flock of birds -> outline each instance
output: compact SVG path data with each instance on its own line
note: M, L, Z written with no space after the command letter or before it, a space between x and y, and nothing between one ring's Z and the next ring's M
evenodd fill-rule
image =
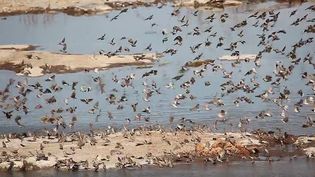
M162 74L158 69L152 68L139 75L132 73L120 78L116 74L112 74L112 83L106 83L101 76L91 77L92 85L82 84L78 81L56 81L56 75L46 76L44 83L39 82L17 81L11 78L8 83L1 83L0 100L1 117L8 120L14 120L19 127L24 127L23 117L31 112L41 112L44 107L50 106L54 108L41 117L42 122L54 125L53 131L68 128L73 128L78 120L77 111L79 103L89 107L86 111L97 119L101 117L108 117L109 120L114 119L113 112L128 109L136 115L126 118L127 123L134 121L151 122L150 116L155 110L151 110L150 99L161 95L169 89L180 88L179 92L174 98L170 98L170 106L175 109L181 106L184 101L197 99L190 89L193 84L199 84L198 79L203 78L206 72L221 73L225 83L213 83L209 80L205 82L204 86L210 89L212 85L220 84L220 94L205 103L198 103L188 110L193 111L204 110L211 111L212 107L217 107L221 110L217 113L213 126L216 130L216 125L221 122L225 123L228 112L224 107L226 103L222 100L225 96L235 93L240 93L244 95L230 101L236 106L243 104L254 104L253 99L259 99L263 102L268 102L281 110L281 118L284 123L289 122L289 110L299 113L303 107L315 113L315 102L314 98L315 88L315 72L300 73L300 89L295 93L283 84L290 78L298 65L306 65L315 71L315 64L313 58L314 52L309 53L305 56L299 57L300 48L309 48L313 42L313 37L302 38L293 45L280 48L273 47L273 43L279 41L286 41L287 30L272 30L278 21L281 12L273 9L254 12L241 21L230 27L230 32L237 35L239 40L226 44L226 36L220 36L220 31L214 31L212 24L215 20L223 24L230 18L230 14L226 13L218 14L214 13L203 19L210 24L206 31L197 26L186 35L197 36L201 34L209 34L204 42L190 46L190 50L195 57L181 66L178 75L172 77L171 81L165 85L160 85L153 80L149 83L146 79L153 76L158 77ZM219 60L203 60L203 53L198 53L201 47L212 48L222 48L232 56L241 57L241 53L238 49L241 45L246 47L247 43L243 38L245 31L249 26L260 30L262 34L257 34L259 41L256 47L260 49L254 60L246 59L231 60L232 72L222 66ZM170 31L162 30L162 43L173 42L175 46L160 52L175 58L179 47L180 48L185 41L183 30L191 25L188 17L181 14L181 8L176 8L171 12L170 17L175 16L179 18L178 24L174 25ZM304 9L298 8L291 11L289 19L293 20L290 26L292 28L301 24L309 24L303 32L305 34L315 34L315 18L309 18L315 11L315 4ZM274 53L286 58L289 64L279 61L274 63L274 72L268 74L261 78L257 77L264 55L269 53ZM122 36L121 41L127 41L127 47L120 46L114 51L99 50L99 54L110 57L130 51L130 48L137 47L138 40ZM127 93L119 96L118 91L127 88L133 89L142 94L142 101L148 106L143 106L137 102L130 103ZM238 127L242 130L253 118L262 119L274 116L270 111L264 110L251 118L239 118ZM233 80L234 75L238 75L236 68L244 62L253 63L254 67L247 70L239 81ZM194 119L184 118L177 120L176 129L183 129L189 124L195 124ZM118 39L112 38L108 39L108 35L104 34L96 38L99 42L108 40L108 45L115 46ZM315 122L311 115L306 115L302 127L312 127ZM129 8L121 10L118 14L110 18L111 22L118 20L123 15L129 12ZM300 99L291 107L287 105L292 94L298 94ZM143 19L153 27L159 25L153 22L156 17L152 14ZM109 108L99 103L99 99L105 99L109 105L114 105L117 110L106 110ZM133 83L138 79L143 80L143 90L136 90ZM59 51L66 53L67 49L66 37L58 44L63 48ZM54 95L66 90L71 93L61 100ZM93 97L88 97L84 94L95 90L99 90L98 94ZM262 92L257 93L261 85L268 85L267 89ZM305 15L301 17L296 16L297 10L305 11ZM149 44L143 51L153 51L153 45ZM35 107L30 107L28 101L34 101L38 103ZM192 70L192 77L184 81L185 76ZM191 15L196 16L200 15L200 10L195 10ZM174 123L176 118L170 115L169 122ZM113 85L117 88L108 90L106 85ZM278 92L273 90L278 86L282 86ZM17 95L12 94L14 89L18 90ZM161 4L157 8L162 9L165 5ZM308 90L306 95L303 90ZM139 56L136 60L142 60ZM254 23L249 22L254 19ZM190 67L195 65L199 67Z

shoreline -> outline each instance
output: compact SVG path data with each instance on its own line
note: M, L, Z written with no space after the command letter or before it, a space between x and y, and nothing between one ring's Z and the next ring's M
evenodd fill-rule
M132 0L128 1L124 0L107 0L105 1L99 0L42 0L28 1L18 0L14 1L6 0L2 0L0 3L0 16L6 16L24 14L52 13L61 12L65 13L69 15L77 16L82 15L89 15L102 14L110 12L114 10L120 10L124 8L133 7L146 6L146 7L159 4L163 4L169 2L165 0ZM176 6L197 7L209 7L222 8L226 6L238 6L244 3L240 2L242 1L234 0L211 1L207 0L173 0L172 2Z
M96 73L98 70L102 70L116 67L129 66L146 66L151 65L159 58L158 54L154 53L145 53L121 55L108 56L104 55L92 55L84 54L80 55L74 54L65 54L55 53L44 51L40 51L32 50L35 46L27 45L0 45L0 69L9 70L16 72L16 74L21 75L32 76L34 77L52 73L69 73L94 70Z
M94 131L92 130L88 133L75 132L66 134L54 132L50 132L46 135L24 134L9 134L1 135L0 160L0 171L28 171L33 170L55 168L59 170L68 170L72 171L81 170L94 170L94 171L119 168L140 168L147 165L161 167L174 167L174 165L182 163L189 163L201 161L214 164L242 160L255 162L256 161L272 161L276 158L289 158L304 157L311 158L315 157L315 136L297 136L286 134L281 134L259 131L251 133L212 133L206 130L194 130L186 131L182 130L166 131L162 129L153 130L141 128L116 132L110 128L105 131Z

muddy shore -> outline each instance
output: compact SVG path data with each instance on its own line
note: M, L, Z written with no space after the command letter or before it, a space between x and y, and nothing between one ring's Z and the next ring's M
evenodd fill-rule
M0 69L2 69L14 71L18 74L30 76L40 76L45 74L54 73L67 73L83 71L88 71L93 70L95 71L110 68L123 66L138 65L136 66L150 65L158 58L156 54L152 53L145 54L123 55L116 55L112 56L102 55L80 55L70 54L54 53L43 51L29 50L35 47L28 45L4 45L0 47Z
M131 0L127 1L123 0L68 0L31 0L33 1L17 0L13 1L9 0L2 0L0 3L0 16L14 15L19 14L24 14L45 13L49 13L62 12L70 15L99 14L107 13L113 10L122 9L128 7L149 6L161 3L165 3L169 1L161 0ZM234 6L241 5L242 2L235 0L225 0L221 1L213 0L174 0L173 3L177 6L192 6L196 7L205 6L221 7L228 6Z
M152 165L160 167L172 167L178 163L189 163L196 160L201 160L207 163L217 164L235 160L262 161L260 160L272 161L273 157L287 157L294 158L298 156L314 157L315 153L315 138L302 136L298 137L286 134L279 135L275 133L257 131L253 133L212 133L204 130L182 131L174 131L135 129L116 132L109 128L108 130L101 132L92 131L87 134L78 132L66 134L59 133L43 135L27 134L10 134L2 135L0 151L0 170L6 171L11 170L33 170L47 168L55 168L63 170L99 170L113 168L139 168L145 165Z

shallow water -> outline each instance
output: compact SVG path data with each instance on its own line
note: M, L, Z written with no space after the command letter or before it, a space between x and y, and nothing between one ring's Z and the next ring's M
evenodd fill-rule
M168 168L146 167L142 169L132 169L110 170L106 172L93 172L85 171L73 172L50 170L43 170L28 172L22 172L0 173L1 177L20 177L43 176L48 177L52 176L71 177L106 176L116 177L121 176L136 177L140 176L149 177L161 177L159 176L168 177L180 176L185 177L198 177L215 176L219 177L232 176L245 176L258 177L262 176L279 177L314 177L315 172L314 168L314 160L303 160L302 159L290 161L286 160L278 161L270 163L266 162L257 162L253 165L249 162L235 162L227 164L220 164L215 166L211 165L198 164L198 163L183 165L178 165L173 168Z
M117 68L99 72L63 74L57 75L55 81L49 82L44 81L48 76L30 78L22 76L17 76L11 71L0 71L0 90L4 89L10 78L32 84L39 82L46 88L55 83L61 86L61 81L65 80L69 83L79 80L78 89L83 85L88 85L92 87L92 91L88 93L77 92L77 98L94 98L93 102L87 105L77 100L70 100L67 106L63 100L71 95L71 87L63 86L63 90L53 94L57 99L57 104L47 105L44 99L52 96L52 94L44 95L41 100L36 97L39 91L34 91L27 96L27 105L30 111L26 116L21 110L13 114L22 116L22 123L26 127L18 128L13 119L9 120L5 118L4 114L0 114L0 132L24 131L39 129L47 126L39 122L40 118L45 115L49 115L50 110L56 108L65 108L71 106L78 106L77 111L73 114L65 113L61 114L68 124L74 114L79 119L74 129L83 129L88 127L88 123L93 123L95 127L105 128L109 125L120 126L146 125L156 123L167 125L170 115L175 117L175 125L180 118L184 117L200 123L206 123L210 128L217 119L217 113L222 109L227 110L228 124L218 124L218 131L238 131L238 122L240 118L250 118L249 130L260 128L274 130L279 128L292 133L301 134L309 134L314 132L314 127L305 129L300 127L306 120L306 116L314 116L311 106L304 106L299 114L293 111L293 105L302 98L314 94L310 87L305 87L306 81L301 79L301 74L305 72L314 73L313 67L306 63L301 62L295 68L288 80L282 81L280 85L273 88L275 93L271 98L277 98L286 86L291 90L290 100L286 102L288 106L289 123L282 123L280 115L281 109L270 102L264 102L254 97L270 87L270 83L266 83L261 80L266 74L273 75L276 61L281 61L287 68L290 63L286 56L274 53L264 54L261 62L262 66L257 71L256 79L261 85L252 95L239 91L221 98L226 106L222 107L210 106L211 110L208 111L202 108L197 111L189 111L197 103L203 105L215 97L221 95L220 85L228 80L223 78L222 72L212 72L210 68L204 73L204 77L194 76L197 82L190 87L190 92L196 99L185 99L177 109L171 106L175 95L186 92L179 86L185 81L189 80L193 75L193 70L201 68L192 68L178 81L172 80L173 77L178 75L182 65L203 53L202 59L216 59L216 64L220 64L229 72L233 72L232 81L237 83L244 77L246 84L252 85L249 78L243 75L254 66L254 62L243 62L233 69L230 62L217 60L220 56L232 53L225 50L232 41L245 40L246 44L237 46L241 54L255 54L263 48L257 46L259 39L257 34L262 34L262 29L253 27L257 19L247 19L248 25L233 32L229 29L258 10L262 11L271 9L275 9L275 13L280 12L279 18L274 27L266 32L267 36L272 32L285 29L287 34L279 34L280 40L271 43L273 48L281 49L286 46L286 54L291 50L291 46L302 38L304 40L315 35L303 33L305 28L313 23L304 21L298 26L289 26L294 20L308 14L307 20L314 18L315 14L304 9L311 3L305 3L300 6L291 6L287 4L278 4L274 2L247 5L240 7L227 8L223 11L201 11L194 17L195 10L181 7L179 16L170 16L174 9L170 4L160 9L156 7L129 9L127 13L121 15L118 19L111 22L110 19L120 12L115 11L106 15L73 17L63 14L43 14L10 16L5 20L0 20L0 44L19 44L24 43L38 45L40 50L46 50L54 52L60 52L61 46L57 45L62 38L66 37L67 53L88 53L97 54L99 50L114 51L121 46L130 48L130 53L143 52L147 45L152 44L153 52L161 52L170 48L175 48L178 52L173 56L166 54L150 69L138 69L134 67ZM104 99L110 94L113 88L119 91L115 94L118 99L125 93L129 100L120 104L124 106L124 110L117 110L117 105L111 105ZM162 94L154 93L149 102L143 101L144 80L149 85L154 81ZM132 73L137 75L132 87L122 88L119 83L112 83L112 75L117 75L118 80ZM134 120L134 116L148 106L151 106L150 122ZM313 57L315 44L311 43L297 50L298 57L304 58L309 52ZM170 34L174 25L181 25L180 21L184 14L189 21L189 27L181 27L182 31L175 35ZM255 104L240 103L238 108L232 103L238 96L248 96ZM96 101L100 103L101 115L96 122L96 114L89 114L88 111ZM202 46L193 54L189 47L205 41L207 37L212 43L211 47ZM99 76L104 80L106 92L102 95L97 84L91 78ZM268 110L273 113L273 117L262 119L254 118L262 110ZM158 75L141 78L142 74L152 69L158 69ZM136 47L131 47L126 40L121 40L122 36L138 40ZM175 47L173 39L180 34L183 38L183 44ZM189 35L197 25L202 33L198 36ZM224 24L218 18L224 13L228 13L229 17ZM208 16L214 13L216 18L212 23L203 20ZM215 48L220 36L224 37L223 47ZM130 104L138 102L138 111L134 114ZM175 85L175 89L168 89L164 86L172 81ZM11 86L11 96L17 96L17 88ZM107 111L113 112L114 120L108 120ZM203 33L209 26L213 26L212 33ZM37 111L34 107L41 103L45 107ZM294 9L298 9L295 15L289 19L289 15ZM236 35L243 29L245 36L241 38ZM300 97L297 93L299 89L303 90L304 96ZM143 20L152 14L154 15L151 21ZM205 86L204 81L211 81L211 86ZM105 40L96 40L105 33ZM165 36L169 40L163 44L162 40ZM108 44L114 37L115 45ZM168 34L163 37L162 30L166 30ZM126 118L131 119L131 125L127 124ZM217 31L216 37L208 36ZM158 24L152 27L152 23Z

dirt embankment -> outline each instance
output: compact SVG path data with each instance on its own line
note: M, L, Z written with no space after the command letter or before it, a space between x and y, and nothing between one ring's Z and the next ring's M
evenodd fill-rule
M29 50L35 48L29 45L4 45L0 47L0 69L15 71L17 74L21 74L29 76L38 76L50 73L68 73L73 72L94 70L111 68L116 67L134 65L150 65L158 58L156 54L152 53L145 54L123 55L116 55L112 56L104 55L79 55L69 54L53 53L45 51L37 51Z
M118 9L122 9L127 7L148 6L160 3L165 3L170 1L162 0L13 0L0 0L0 15L4 16L7 15L23 14L32 13L45 13L63 12L72 15L95 14L106 13ZM243 4L239 1L235 0L173 0L174 5L193 6L197 7L202 6L214 6L218 7L229 6L233 6Z
M253 161L262 160L272 161L273 158L303 156L314 157L314 147L315 141L314 137L298 137L286 134L281 135L277 135L273 133L260 132L250 133L213 133L201 130L187 131L173 131L153 130L135 129L128 131L115 132L110 129L102 132L91 131L88 135L79 132L67 134L51 134L47 135L21 134L2 135L0 151L0 170L32 170L46 168L54 168L66 170L99 170L111 168L138 168L144 165L154 165L160 167L172 167L177 163L188 163L198 159L208 163L216 164L240 159Z

